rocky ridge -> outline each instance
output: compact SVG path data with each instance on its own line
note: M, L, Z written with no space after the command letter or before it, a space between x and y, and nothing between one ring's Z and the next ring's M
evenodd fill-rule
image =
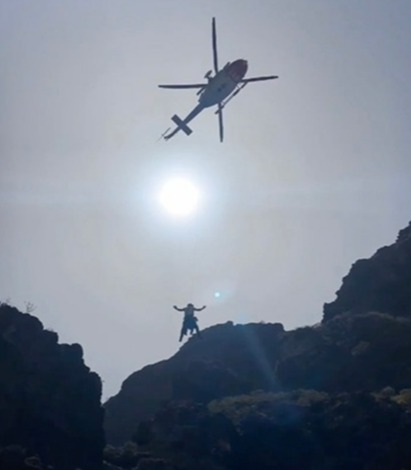
M41 322L33 315L22 313L15 308L5 304L0 304L0 468L19 468L17 463L30 457L59 470L71 470L77 468L92 470L100 468L105 441L103 429L103 409L101 405L101 381L98 375L90 370L84 363L82 347L78 344L59 344L57 333L45 330Z
M123 384L120 393L106 402L106 434L109 443L119 445L132 438L139 422L150 420L167 403L189 400L206 405L212 401L262 390L268 392L289 392L296 389L314 389L328 394L351 393L371 393L389 386L398 392L411 386L411 224L400 232L395 243L379 250L370 259L357 261L344 279L335 301L324 305L324 316L321 324L286 332L281 324L259 324L235 325L231 322L203 330L203 339L192 338L170 359L144 368L130 376Z

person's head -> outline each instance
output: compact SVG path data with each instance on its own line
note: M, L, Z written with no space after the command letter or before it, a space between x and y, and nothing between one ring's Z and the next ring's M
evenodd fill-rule
M191 303L189 303L188 302L187 307L192 308L195 306Z

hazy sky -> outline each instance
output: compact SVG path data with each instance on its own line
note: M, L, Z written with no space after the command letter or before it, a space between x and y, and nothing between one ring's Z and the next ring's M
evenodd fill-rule
M103 377L105 398L118 392L121 382L132 372L177 352L181 314L171 307L191 302L209 307L199 314L201 328L217 323L258 321L282 322L287 329L320 321L323 303L333 300L342 278L356 259L370 256L378 247L394 242L397 232L411 220L411 53L411 2L407 0L228 0L222 1L164 0L45 0L39 1L3 0L0 4L0 218L0 296L23 310L28 300L37 307L34 313L65 342L82 343L87 364ZM156 88L159 83L198 82L211 67L211 16L217 17L220 66L241 57L249 61L248 75L279 74L279 80L249 85L225 108L225 144L218 143L217 117L209 109L192 122L193 135L179 134L167 143L156 140L169 125L174 112L183 117L197 104L194 90L173 91ZM170 217L156 201L160 186L174 175L184 175L197 184L203 194L199 211L184 220Z

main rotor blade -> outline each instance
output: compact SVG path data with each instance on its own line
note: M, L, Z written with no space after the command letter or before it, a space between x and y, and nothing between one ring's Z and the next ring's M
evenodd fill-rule
M216 26L215 21L215 17L213 17L212 20L212 39L213 57L213 61L214 71L216 75L219 71L218 66L218 62L217 45Z
M224 136L223 117L223 108L221 104L222 103L218 103L218 112L217 110L219 125L219 132L220 142L223 142Z
M174 85L159 85L157 86L161 88L174 89L196 89L205 87L208 84L178 84Z
M277 76L259 76L261 77L256 77L248 78L240 80L241 83L246 83L260 81L275 79L280 78Z

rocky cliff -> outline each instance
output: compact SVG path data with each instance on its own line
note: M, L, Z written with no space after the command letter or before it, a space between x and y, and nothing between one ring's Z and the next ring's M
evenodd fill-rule
M119 445L135 434L139 422L149 420L167 403L189 400L205 405L216 399L250 393L256 390L271 392L289 392L296 389L311 389L332 394L351 393L370 393L389 386L397 391L411 387L411 224L402 231L394 244L379 250L370 259L357 261L345 279L334 303L325 304L323 321L319 325L287 331L279 324L261 324L235 325L230 322L203 331L203 339L192 338L171 359L147 367L133 374L125 381L119 394L106 403L106 430L108 442Z
M101 405L101 381L96 373L90 371L84 364L82 347L78 344L58 344L58 335L54 332L45 330L41 322L34 316L22 313L9 305L1 304L0 309L0 449L0 468L21 468L11 466L10 460L17 462L25 456L38 456L44 465L51 465L55 468L61 470L80 468L84 470L101 468L102 454L104 445L103 422L103 409Z
M279 324L264 324L234 325L231 321L223 325L218 325L203 331L201 339L194 337L181 347L178 353L168 360L148 366L133 374L125 380L119 393L105 404L106 418L106 435L109 443L120 444L129 438L135 429L137 422L151 417L163 403L173 400L189 399L204 402L227 395L242 393L259 388L267 388L272 389L276 387L272 372L275 368L278 354L279 340L284 334L283 326Z
M343 278L342 286L337 292L337 297L335 301L324 305L323 323L345 312L356 314L374 311L386 313L394 316L411 317L411 221L408 226L399 232L396 242L390 246L382 247L370 259L360 259L353 264L347 276Z
M270 393L258 392L212 401L207 405L190 402L171 402L160 410L148 423L140 425L134 438L136 444L133 455L137 468L169 470L292 470L296 469L319 470L397 470L410 468L411 452L409 441L411 437L410 390L397 395L391 389L372 394L364 392L331 394L310 390L301 390L285 393ZM127 447L129 463L132 448Z

